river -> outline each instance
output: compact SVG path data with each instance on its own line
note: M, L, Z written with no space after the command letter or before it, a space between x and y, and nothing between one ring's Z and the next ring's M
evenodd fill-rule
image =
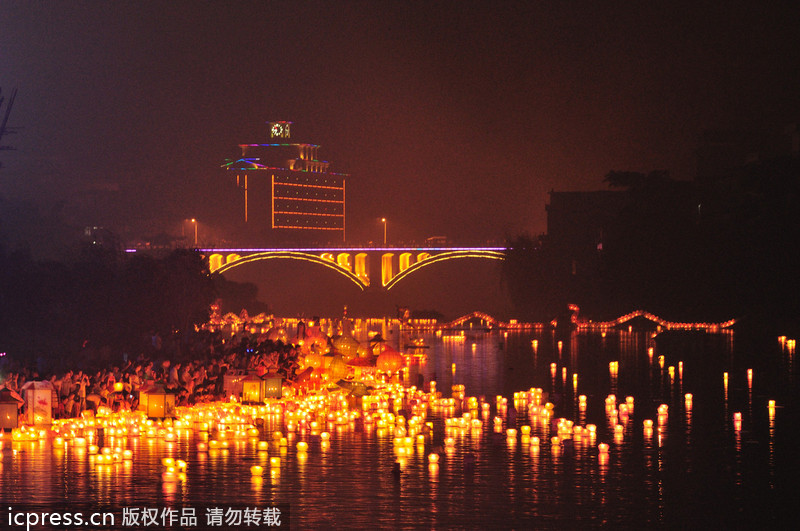
M798 477L798 392L794 348L786 341L743 342L733 332L664 334L654 338L652 331L571 332L559 337L552 330L496 331L468 330L456 332L411 332L429 347L418 350L402 380L408 386L433 381L444 399L456 395L455 410L431 405L427 419L434 427L423 446L414 445L399 455L391 433L360 422L330 430L329 447L315 434L289 433L287 447L271 449L268 455L281 457L279 467L254 480L249 467L260 464L270 470L267 454L259 453L255 441L235 440L224 450L196 451L204 435L191 430L172 443L142 435L104 444L120 444L132 451L133 460L97 467L77 448L56 449L50 440L17 443L4 439L0 476L1 522L8 513L36 506L53 511L106 508L117 514L116 529L144 527L120 525L122 508L195 508L199 517L196 529L207 528L205 513L208 508L277 507L291 528L431 528L512 529L583 527L771 528L796 521L796 481ZM470 395L490 405L478 428L445 427L445 416L462 417L461 405ZM538 387L555 408L549 421L530 415L526 404L513 398ZM178 481L162 477L164 456L186 460L186 473ZM399 348L408 339L394 327L377 324L372 327ZM552 445L559 417L573 421L572 436ZM310 444L306 457L299 456L294 446L303 439ZM437 467L429 466L429 455L435 451L440 457ZM596 425L595 436L589 436L588 425ZM598 450L600 442L608 445L607 453ZM359 329L362 340L369 330ZM256 527L243 525L216 529Z

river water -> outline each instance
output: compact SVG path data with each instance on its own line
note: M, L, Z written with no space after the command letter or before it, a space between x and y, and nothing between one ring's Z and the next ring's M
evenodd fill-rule
M515 529L580 527L649 528L779 528L797 521L798 435L798 389L793 347L775 340L744 343L733 332L666 334L654 338L651 331L573 332L560 337L550 330L486 331L476 329L450 333L416 332L429 348L418 350L403 378L408 386L433 380L444 398L452 396L454 386L463 385L466 396L482 397L491 410L478 429L445 428L444 416L463 413L431 406L428 415L434 430L423 446L411 448L398 473L392 435L357 422L352 429L331 429L330 447L323 449L318 435L291 434L287 447L268 454L281 457L280 467L254 481L249 470L255 463L270 467L252 440L233 440L227 450L196 451L201 435L192 431L172 443L142 436L128 436L122 445L133 451L133 460L97 467L78 448L53 449L51 441L12 443L5 437L0 474L0 523L12 512L34 507L54 511L107 509L118 514L114 528L131 529L147 526L121 526L122 507L197 509L198 524L187 529L207 529L205 514L208 507L279 507L283 523L295 528L430 528ZM539 387L555 408L550 422L537 421L513 394ZM579 426L597 425L594 440L584 432L552 447L557 418L567 418ZM167 455L187 461L185 479L164 480L161 460ZM402 332L379 324L372 328L400 348L407 338ZM294 447L298 440L309 441L308 457L300 458ZM633 397L633 410L626 419L619 412L627 397ZM438 468L432 470L427 460L431 451L440 454ZM616 395L616 413L606 405L610 394ZM498 395L507 400L508 412L498 407ZM597 444L608 443L608 455L600 455ZM653 420L654 431L646 433L644 421ZM666 405L667 415L659 422L658 409ZM225 526L216 529L251 528L255 525ZM522 435L523 426L532 426L530 437ZM539 448L530 445L532 437L540 437ZM508 438L508 427L517 428L516 436ZM686 393L692 393L691 407L687 407Z

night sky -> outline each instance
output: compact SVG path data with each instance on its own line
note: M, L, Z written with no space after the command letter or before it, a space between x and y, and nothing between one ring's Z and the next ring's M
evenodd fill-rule
M19 92L9 125L23 128L1 142L17 150L1 152L0 191L7 202L35 198L45 204L60 203L71 223L104 225L125 236L178 230L182 219L196 216L205 232L224 235L226 227L242 213L229 202L233 186L219 165L238 154L237 143L267 142L267 120L293 120L293 140L317 143L334 170L348 173L348 237L354 244L382 238L381 216L388 219L389 240L418 240L438 234L470 243L545 231L547 192L603 189L607 171L668 169L675 178L692 179L695 165L693 154L703 129L787 123L798 119L800 48L796 37L800 22L796 2L781 8L725 2L677 7L676 2L388 2L384 1L274 2L56 2L4 0L0 6L0 86L7 97L15 86Z

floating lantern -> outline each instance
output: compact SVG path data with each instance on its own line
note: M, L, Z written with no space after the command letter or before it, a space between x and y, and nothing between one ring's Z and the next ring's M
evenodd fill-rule
M242 391L242 404L256 404L263 403L263 392L262 379L252 372L242 378L240 382Z
M262 377L262 400L268 398L280 399L282 395L283 377L276 375L266 375Z
M12 390L4 387L0 392L0 431L9 432L18 427L18 415L19 407L23 400Z
M25 420L27 424L36 426L52 424L53 402L54 388L51 382L47 381L29 381L22 386L21 391L25 399L26 409Z
M307 442L303 441L299 441L297 444L297 450L299 453L303 453L307 451L308 450L308 446Z
M281 462L280 457L271 457L270 460L270 464L271 468L276 468L280 467Z
M263 474L263 467L262 467L258 465L254 465L250 467L250 471L252 476L262 476Z
M160 419L175 417L175 394L166 390L165 384L157 383L139 394L147 398L143 401L145 413L149 418Z

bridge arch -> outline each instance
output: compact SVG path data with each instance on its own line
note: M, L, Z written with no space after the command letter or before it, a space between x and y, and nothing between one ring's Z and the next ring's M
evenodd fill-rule
M486 250L459 250L455 251L444 252L434 255L429 255L423 260L418 261L407 268L401 271L384 284L386 290L390 289L401 280L407 276L427 266L444 261L456 259L469 258L477 258L484 259L501 260L505 259L505 254L502 252Z
M239 266L256 261L272 259L291 259L312 262L327 267L341 274L358 286L360 290L364 290L366 285L360 276L354 273L348 268L343 266L338 262L332 259L332 256L321 256L310 253L298 251L263 251L242 256L238 256L233 260L229 260L216 269L211 269L215 273L223 273ZM219 263L222 261L215 258L214 262Z

